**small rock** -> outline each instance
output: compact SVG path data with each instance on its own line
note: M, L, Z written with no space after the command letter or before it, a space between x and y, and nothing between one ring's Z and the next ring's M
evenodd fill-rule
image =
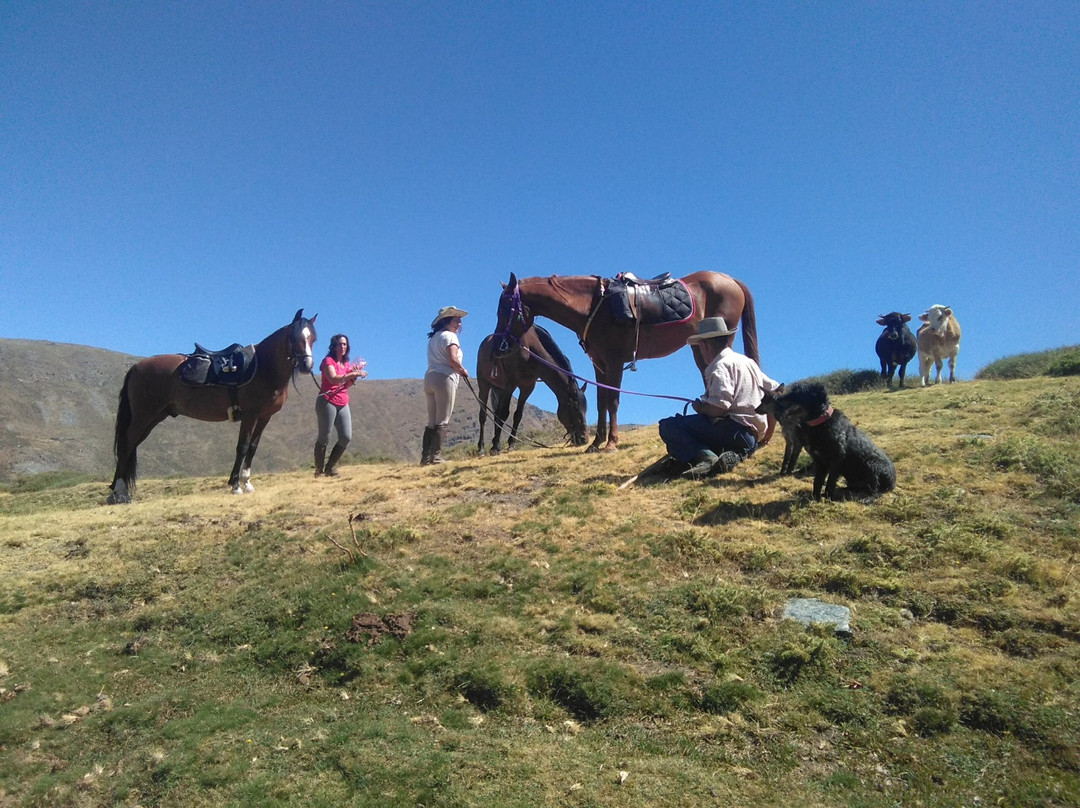
M784 606L783 619L794 619L806 625L815 623L832 625L837 633L851 634L850 621L851 613L848 607L825 603L816 599L792 599Z

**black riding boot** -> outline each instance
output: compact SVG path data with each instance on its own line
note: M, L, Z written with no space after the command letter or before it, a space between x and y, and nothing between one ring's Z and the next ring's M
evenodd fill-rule
M445 462L441 455L441 449L446 429L446 425L441 425L433 428L430 447L430 463L435 464L440 464Z
M431 464L432 460L431 449L431 445L434 429L430 427L425 427L422 440L422 454L420 464L423 466Z
M315 477L321 476L324 472L326 444L316 443L314 447Z
M332 450L326 464L325 472L326 476L338 476L339 473L335 466L345 450L346 446L341 444L336 444Z

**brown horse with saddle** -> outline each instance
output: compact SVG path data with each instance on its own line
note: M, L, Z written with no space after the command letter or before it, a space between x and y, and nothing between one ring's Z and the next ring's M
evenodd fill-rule
M295 373L311 373L313 366L312 346L316 338L315 318L305 319L301 308L290 322L253 346L234 345L223 351L208 351L197 345L192 355L172 354L153 356L139 361L128 370L120 394L115 428L114 447L117 463L108 504L129 503L135 487L138 447L165 418L182 415L204 421L240 421L240 431L229 485L235 495L253 491L250 481L251 464L262 433L271 417L283 407L288 395L288 386Z
M744 283L723 273L700 271L678 279L666 275L645 281L625 272L611 280L596 276L555 276L518 279L513 272L499 299L497 331L519 338L538 316L546 317L574 331L595 367L598 419L595 437L587 452L617 450L618 436L617 414L622 376L627 366L634 367L636 360L668 356L684 346L704 317L723 316L728 323L741 322L744 353L755 361L759 360L753 297ZM695 346L694 355L698 368L704 370L703 358Z

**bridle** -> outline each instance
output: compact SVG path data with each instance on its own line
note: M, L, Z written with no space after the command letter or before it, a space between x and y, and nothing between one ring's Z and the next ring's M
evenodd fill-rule
M532 316L521 298L520 285L516 284L509 298L509 306L506 326L503 330L494 332L493 336L500 339L498 344L492 348L495 356L506 355L512 348L511 341L520 344L521 335L532 325ZM514 329L514 325L519 325L518 334Z
M298 318L292 323L289 336L286 342L286 355L292 366L292 379L294 388L299 393L296 377L301 373L300 364L301 360L308 355L312 356L311 367L307 372L318 389L319 384L315 377L314 369L315 365L312 350L318 335L308 318ZM311 335L310 342L304 338L304 328L310 328ZM296 350L297 345L303 345L303 349L299 351Z

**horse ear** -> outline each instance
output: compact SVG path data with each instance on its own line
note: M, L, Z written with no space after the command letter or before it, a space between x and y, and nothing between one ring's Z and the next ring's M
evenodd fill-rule
M518 283L515 272L510 272L509 286L516 287Z
M581 386L581 391L583 394L586 390L588 383L586 380Z
M302 319L303 311L302 307L301 309L300 307L294 316L293 320L294 322L299 320Z
M316 314L309 319L309 324L314 324L318 316L318 314Z

